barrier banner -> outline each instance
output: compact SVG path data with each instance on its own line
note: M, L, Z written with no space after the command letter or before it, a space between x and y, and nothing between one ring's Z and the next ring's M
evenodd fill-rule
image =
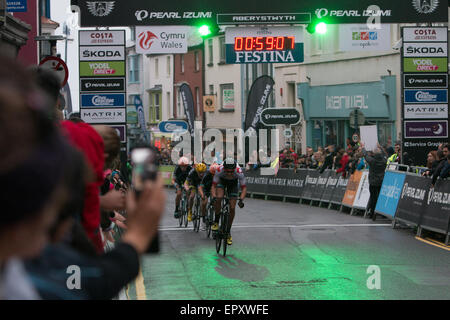
M266 194L268 187L268 178L273 176L262 176L260 175L260 171L259 169L255 171L251 170L245 172L246 181L247 185L247 190L249 193Z
M296 198L300 198L302 194L304 186L306 175L306 170L299 169L296 174L292 170L286 169L280 169L277 176L282 177L286 179L286 183L283 189L284 195L288 197Z
M346 191L342 200L342 204L348 207L353 207L354 201L355 200L362 174L362 172L360 171L355 171L350 177L348 182Z
M339 176L343 176L338 174L337 174L333 171L331 169L323 192L321 198L321 202L330 202L334 191L339 179Z
M425 209L423 213L421 218L420 225L426 229L433 229L437 231L441 231L447 234L449 230L450 216L450 180L442 180L438 179L435 185L434 189L429 189L424 201L425 203Z
M430 188L431 183L431 179L424 178L420 176L418 176L407 174L405 180L398 205L397 210L395 217L414 224L419 225L421 218L422 213L425 209L424 206L426 199L427 194Z
M303 191L302 197L303 199L312 200L313 195L317 184L319 175L319 171L317 170L307 170L305 180L305 187Z
M376 205L375 212L389 217L394 218L403 187L406 175L405 173L402 173L390 171L386 171L382 185L379 197Z
M266 193L267 195L280 196L285 196L286 188L286 184L287 178L289 175L289 170L287 169L280 169L276 175L274 176L268 176L268 183ZM291 171L290 171L292 176L293 172Z
M358 191L355 198L353 205L353 208L362 209L367 209L367 206L370 198L369 181L368 179L369 173L368 171L362 171L361 170L362 174L360 181Z
M159 171L161 174L163 181L164 185L168 186L172 184L172 180L173 174L175 170L175 166L159 166Z
M346 191L349 179L350 178L344 178L343 179L342 174L338 174L338 180L331 197L330 202L336 204L340 205L341 204Z
M331 170L327 170L320 174L319 173L317 184L312 195L312 200L317 201L321 201L322 195L325 189Z

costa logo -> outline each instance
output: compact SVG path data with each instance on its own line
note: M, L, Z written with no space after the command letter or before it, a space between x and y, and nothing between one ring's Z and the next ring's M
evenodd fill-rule
M101 32L103 33L91 33L91 38L94 39L113 39L113 34L111 33L105 33Z
M138 36L139 41L139 45L142 49L147 50L152 46L153 42L152 40L154 39L158 39L158 38L155 34L150 31L145 31L147 32L141 32Z
M437 35L436 30L434 29L415 29L414 32L415 35Z

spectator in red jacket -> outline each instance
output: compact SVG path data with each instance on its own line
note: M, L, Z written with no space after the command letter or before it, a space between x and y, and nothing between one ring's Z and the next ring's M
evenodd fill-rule
M341 159L340 160L339 165L340 163L340 168L336 170L336 173L341 173L342 171L342 175L345 179L346 173L346 168L349 161L349 157L347 153L348 152L344 152L344 153Z
M100 202L99 189L104 181L103 177L104 159L104 143L101 136L89 125L85 123L74 123L70 121L63 121L61 125L71 143L77 147L85 156L90 168L94 174L94 180L86 185L85 197L84 202L84 207L81 219L82 224L88 236L96 248L98 253L103 252L103 246L100 231Z

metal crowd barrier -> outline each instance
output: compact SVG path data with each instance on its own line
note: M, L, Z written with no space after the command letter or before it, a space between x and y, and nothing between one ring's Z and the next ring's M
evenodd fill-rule
M378 200L376 206L375 212L391 220L394 229L401 222L418 228L417 235L421 236L424 229L446 235L445 243L448 244L450 236L450 180L438 180L436 185L431 189L431 178L421 176L419 168L423 170L425 168L391 164L386 171ZM367 208L370 196L368 178L369 170L357 171L349 177L343 177L332 170L325 170L322 174L317 170L299 169L295 172L289 169L280 169L276 175L268 176L261 175L259 170L255 171L246 171L247 189L249 196L262 195L266 199L270 197L281 197L285 202L287 198L299 199L300 204L308 200L310 205L318 202L320 207L327 203L329 209L333 205L338 205L340 213L346 207L351 209L349 214L353 215L358 210L364 211L364 217L367 217Z

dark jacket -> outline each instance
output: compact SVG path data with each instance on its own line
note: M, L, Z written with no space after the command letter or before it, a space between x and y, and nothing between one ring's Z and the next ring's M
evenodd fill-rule
M441 173L446 165L448 161L445 158L440 160L439 164L433 173L432 180L432 185L434 185L435 184L437 179L441 174Z
M383 181L386 168L387 156L383 153L376 153L373 157L368 155L366 149L362 149L365 159L369 164L369 186L381 186Z
M41 256L25 263L26 269L34 286L44 300L108 300L116 297L122 288L123 288L137 276L139 271L139 256L133 247L125 243L118 243L114 249L109 252L95 257L91 257L84 255L64 244L53 244L46 247ZM67 283L75 283L69 278L76 273L69 266L75 266L79 267L80 283L80 289L68 289Z
M333 153L330 153L326 156L323 164L321 168L320 169L320 173L322 173L326 170L324 169L332 169L333 165L333 160L336 155L336 152L331 152Z

